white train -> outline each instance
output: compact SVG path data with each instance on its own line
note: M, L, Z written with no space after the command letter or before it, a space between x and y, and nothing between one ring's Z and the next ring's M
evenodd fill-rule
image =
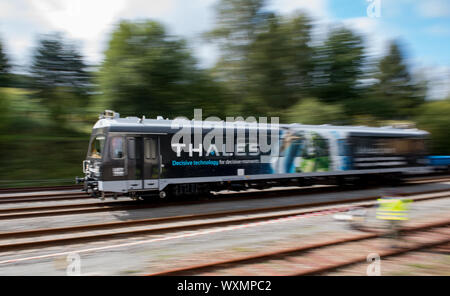
M109 192L135 197L158 193L160 197L230 189L235 190L291 185L300 186L315 184L345 184L359 182L395 182L407 174L427 171L426 160L427 155L425 143L428 133L417 129L402 129L390 127L377 128L373 127L320 125L282 124L275 129L259 124L224 123L220 126L217 122L202 122L188 121L185 126L168 119L149 119L133 117L120 118L119 114L112 111L105 111L93 128L86 159L83 163L84 178L78 179L91 194L99 196ZM250 141L256 133L258 142L264 132L275 137L277 142L268 153ZM193 136L188 139L189 144L181 142L180 134L191 137L190 132L194 131L194 125L200 126L200 135L202 142L195 147Z

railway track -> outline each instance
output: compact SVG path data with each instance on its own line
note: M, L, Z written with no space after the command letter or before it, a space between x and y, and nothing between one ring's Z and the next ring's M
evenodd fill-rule
M119 201L99 203L68 204L48 206L27 207L19 208L10 208L0 209L0 220L6 220L28 218L43 217L65 215L67 215L107 212L115 211L139 209L153 207L157 205L150 205L128 200L129 201Z
M21 187L0 188L0 193L14 193L29 192L46 191L67 190L71 190L82 189L82 185L62 185L58 186L42 186L22 187Z
M245 192L235 195L222 197L206 200L193 200L165 202L159 200L155 202L149 201L141 201L123 200L104 202L96 202L76 204L68 204L45 206L17 207L0 209L0 220L5 220L29 218L82 214L133 210L166 207L172 205L188 205L201 204L206 202L211 203L225 201L229 201L240 200L238 201L284 196L282 197L294 196L298 196L298 190L292 189L287 190L255 192ZM343 188L328 187L312 188L302 191L302 194L325 193L343 191ZM449 189L442 189L440 190L434 190L411 193L399 193L406 196L412 195L434 193L447 191ZM379 195L365 198L368 200L379 198ZM341 201L335 201L338 203Z
M0 204L13 203L37 202L50 201L56 201L80 199L87 199L91 198L84 192L68 192L66 193L51 193L15 196L0 196ZM0 188L0 194L17 193L23 193L47 191L66 190L73 190L82 189L81 185L69 185L67 186L53 186L37 187L15 188ZM325 185L318 187L308 187L310 188L293 187L289 189L277 188L269 190L257 190L258 193L269 194L275 194L293 192L300 190L310 193L318 192L321 190L347 190L350 188L340 188L335 185ZM419 184L441 182L450 181L450 176L443 175L441 176L430 176L417 178L408 178L405 182L406 185L413 184ZM240 193L233 192L230 194L237 194L241 195L252 194L256 191L245 191ZM113 195L107 194L108 198Z
M174 205L188 205L209 202L258 199L262 198L295 196L299 194L329 193L336 192L348 191L348 189L335 186L321 186L319 187L279 189L277 190L255 191L249 191L227 194L220 194L208 199L188 199L181 201L173 201L151 200L139 201L123 200L103 202L95 200L95 202L44 206L36 206L5 208L0 208L0 220L65 215L69 215L100 212L116 211L153 208ZM34 202L41 202L62 201L83 199L94 200L87 197L85 193L75 193L71 192L66 194L62 193L53 194L50 196L41 194L23 197L0 196L0 204L12 204ZM443 178L434 179L428 178L425 183L442 182ZM417 184L415 182L421 182L419 184L423 184L422 180L411 180L409 184Z
M394 250L383 247L373 241L379 240L386 234L382 232L363 234L341 239L333 240L270 252L230 259L211 262L203 264L185 267L148 274L150 276L208 275L284 275L289 276L316 275L330 272L356 264L367 262L368 250L372 253L376 251L380 258L402 255L406 253L439 246L444 246L450 244L450 220L446 220L402 229L402 233L411 241L406 246Z
M0 196L0 204L9 204L13 203L16 204L20 203L41 202L52 202L57 201L78 200L80 199L85 200L89 198L86 193L68 192L70 193L48 194L42 194L27 196L21 196L17 197L11 196Z
M323 215L345 211L354 206L363 207L371 207L376 204L375 197L366 197L344 201L331 201L311 203L307 204L257 208L187 215L154 218L83 225L53 228L6 232L0 233L0 252L14 251L19 250L80 243L145 235L164 234L183 231L189 231L236 225L269 221L277 219L287 219L298 216L313 215ZM434 199L450 197L449 191L442 191L441 194L430 196L421 196L417 193L408 195L412 199L416 201L424 201ZM17 240L13 242L1 243L8 240ZM64 235L58 238L50 237L56 235ZM344 203L348 205L337 207ZM24 241L24 237L30 239Z
M450 177L448 176L438 176L440 177L436 177L418 178L408 179L406 182L406 183L413 184L432 183L439 182L448 182L450 181Z
M47 191L70 190L81 190L83 186L81 185L72 184L70 185L66 185L44 186L35 186L13 187L3 187L5 188L0 187L0 194L5 193L13 193L30 192ZM407 178L407 180L430 180L442 178L446 178L449 179L450 177L448 174L444 175L437 173L431 173L424 176L420 175L421 176L415 177Z

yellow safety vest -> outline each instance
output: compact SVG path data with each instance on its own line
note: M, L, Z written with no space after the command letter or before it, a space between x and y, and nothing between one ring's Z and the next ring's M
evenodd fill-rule
M381 198L377 200L379 205L377 211L376 215L377 219L388 220L408 220L408 216L409 204L413 201L399 198Z

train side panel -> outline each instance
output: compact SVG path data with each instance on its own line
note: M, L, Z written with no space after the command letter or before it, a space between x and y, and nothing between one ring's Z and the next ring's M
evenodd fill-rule
M174 129L170 120L150 120L135 118L120 118L114 114L114 117L99 120L94 127L86 160L83 165L85 173L85 188L90 188L94 192L112 192L128 194L138 194L144 192L171 190L182 192L190 192L229 189L263 188L277 186L294 185L298 186L331 182L339 183L343 180L369 175L384 177L390 175L395 176L410 171L423 168L426 153L424 143L427 133L416 130L404 130L380 128L325 126L280 125L277 143L271 151L262 152L260 147L254 147L253 142L249 141L251 132L259 132L261 128L232 128L232 136L228 138L229 125L225 127L219 134L211 135L213 124L207 123L208 128L202 128L201 143L208 146L201 146L186 145L180 150L174 148L180 129ZM209 137L213 140L207 143L202 140ZM238 134L244 136L238 139Z

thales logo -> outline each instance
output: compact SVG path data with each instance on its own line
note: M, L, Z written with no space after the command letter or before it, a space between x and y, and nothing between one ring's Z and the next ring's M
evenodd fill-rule
M186 144L178 143L173 143L171 144L173 151L177 153L177 157L181 157L181 152L186 150L191 158L195 153L199 156L231 156L235 155L240 156L253 155L251 156L259 155L260 151L257 143L251 143L247 144L243 143L236 143L235 149L231 149L232 151L225 152L227 151L225 143L220 149L214 144L207 145L210 147L205 147L200 143L196 148L190 143L186 148Z
M255 117L250 117L244 120L242 117L235 118L227 117L225 122L217 117L208 117L203 122L201 109L194 109L194 120L189 120L186 118L175 118L171 124L171 129L177 130L173 135L171 139L171 147L178 157L186 157L201 156L255 156L266 155L278 150L279 138L279 119L275 117L271 117L271 123L268 125L268 119L264 117L260 117L258 122Z

